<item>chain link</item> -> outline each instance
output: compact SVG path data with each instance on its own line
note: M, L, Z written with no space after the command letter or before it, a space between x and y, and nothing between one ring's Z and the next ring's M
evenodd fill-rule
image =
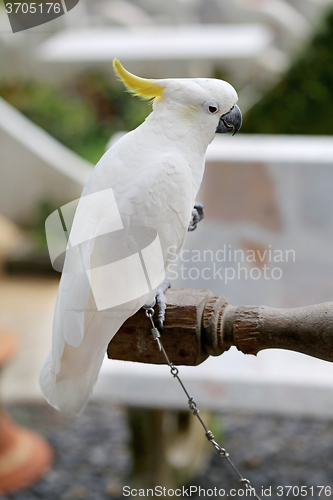
M144 306L146 316L149 318L152 326L151 331L154 339L157 341L159 349L163 354L170 369L171 375L177 379L187 397L189 408L193 414L199 421L204 429L206 438L213 446L221 458L224 458L229 464L237 475L240 481L246 490L250 491L252 496L260 500L261 499L256 493L254 488L249 480L243 477L243 476L231 460L228 452L217 443L213 434L205 425L199 414L199 410L195 402L188 392L185 386L179 376L179 370L171 362L160 339L161 335L156 327L153 319L155 302L152 306L146 307Z

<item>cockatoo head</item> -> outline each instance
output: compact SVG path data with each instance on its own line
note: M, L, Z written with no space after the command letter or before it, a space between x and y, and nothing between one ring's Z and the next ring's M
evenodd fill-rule
M152 80L138 77L128 72L116 57L113 62L115 71L129 91L143 99L154 100L154 111L163 113L167 111L177 115L181 121L199 123L201 128L206 128L218 133L235 133L240 129L242 122L242 116L240 110L236 104L238 97L234 88L228 83L220 79L202 78L166 79Z

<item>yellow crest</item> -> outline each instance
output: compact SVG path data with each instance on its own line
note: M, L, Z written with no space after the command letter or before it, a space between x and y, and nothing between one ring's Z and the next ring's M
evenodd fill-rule
M117 57L113 61L113 66L115 71L126 87L130 92L140 97L145 100L153 99L157 97L161 97L163 91L165 87L160 86L156 84L154 80L147 79L136 76L127 71L121 64Z

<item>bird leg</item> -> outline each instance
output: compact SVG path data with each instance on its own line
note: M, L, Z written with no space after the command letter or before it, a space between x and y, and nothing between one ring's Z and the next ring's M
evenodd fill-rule
M151 305L146 305L142 307L147 308L153 308L157 303L158 309L158 314L156 322L156 326L161 333L163 330L163 324L165 319L166 305L165 291L169 288L171 287L170 281L168 280L167 280L162 283L158 289L154 301Z
M194 208L192 211L192 215L190 223L188 227L188 231L193 231L196 229L198 222L200 222L204 217L204 204L202 203L195 203Z

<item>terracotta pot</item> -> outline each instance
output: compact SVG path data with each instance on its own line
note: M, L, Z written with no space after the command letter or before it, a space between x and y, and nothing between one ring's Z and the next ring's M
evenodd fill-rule
M0 409L0 494L7 494L12 491L28 487L42 477L51 466L53 461L53 453L49 444L41 437L29 430L22 428L15 424L7 414ZM17 349L18 343L16 336L12 333L0 331L0 371L6 362L13 356Z

